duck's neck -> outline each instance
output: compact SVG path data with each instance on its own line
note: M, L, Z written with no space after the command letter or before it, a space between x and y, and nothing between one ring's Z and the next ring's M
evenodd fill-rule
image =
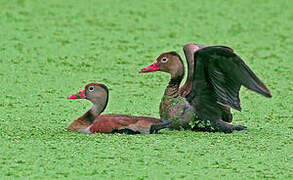
M79 131L86 128L90 126L93 122L104 110L107 105L108 100L108 96L105 103L94 103L94 104L91 109L87 111L87 112L77 119L70 124L69 129L73 130L74 131Z
M86 113L79 118L83 119L84 119L84 120L89 122L92 123L96 118L97 117L103 112L107 104L103 104L97 103L98 104L94 104L91 109L86 112Z
M164 95L173 97L174 98L178 97L179 93L178 94L179 87L184 75L184 73L183 73L178 76L174 76L176 77L171 76L171 78L167 87L165 91Z

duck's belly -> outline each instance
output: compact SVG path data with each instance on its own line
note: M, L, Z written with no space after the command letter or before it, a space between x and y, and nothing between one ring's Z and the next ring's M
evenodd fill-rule
M169 127L171 129L182 129L180 128L187 129L191 129L192 121L193 121L195 116L193 108L188 102L185 98L181 97L176 98L172 98L165 95L162 99L160 106L160 115L161 119L169 120L173 122L172 123Z

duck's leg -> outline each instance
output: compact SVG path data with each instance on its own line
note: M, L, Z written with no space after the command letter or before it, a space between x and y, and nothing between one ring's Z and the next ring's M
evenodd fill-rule
M233 116L231 112L231 109L228 107L224 107L223 105L222 110L222 120L229 123L232 122L233 118Z
M172 122L168 120L162 119L164 121L160 124L155 125L151 125L150 130L150 134L154 134L158 133L159 130L163 129L168 127Z

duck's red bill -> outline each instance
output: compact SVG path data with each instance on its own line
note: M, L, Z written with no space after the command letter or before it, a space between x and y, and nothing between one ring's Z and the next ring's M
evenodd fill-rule
M141 73L153 72L154 71L159 71L160 69L157 62L155 62L145 68L139 71Z
M70 99L85 99L86 98L85 93L85 89L84 89L79 92L75 94L73 94L67 98Z

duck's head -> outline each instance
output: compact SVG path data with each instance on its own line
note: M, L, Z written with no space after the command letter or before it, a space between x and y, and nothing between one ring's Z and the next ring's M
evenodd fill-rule
M172 78L185 75L184 74L184 67L183 62L181 58L177 52L171 51L172 52L167 52L162 54L157 58L155 62L143 69L138 72L143 73L144 73L156 71L161 71L165 72L170 73Z
M108 100L108 96L109 92L107 86L103 84L99 83L90 83L86 85L85 88L77 93L73 94L67 98L70 99L86 99L90 101L94 104L106 104Z

